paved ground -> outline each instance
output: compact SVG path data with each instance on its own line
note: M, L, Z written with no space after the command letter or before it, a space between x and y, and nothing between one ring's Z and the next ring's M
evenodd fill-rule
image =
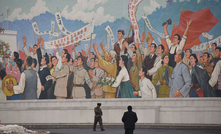
M134 132L134 134L221 134L221 130L183 130L165 129L136 129ZM38 129L36 130L50 131L51 134L124 134L124 129L117 129L109 128L104 131L96 130L98 131L92 131L92 129L85 128L87 129Z

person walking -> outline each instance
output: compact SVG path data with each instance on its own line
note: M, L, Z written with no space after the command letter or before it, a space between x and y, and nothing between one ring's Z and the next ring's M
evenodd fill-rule
M97 103L97 107L94 108L95 115L94 120L93 131L96 131L96 126L98 121L99 122L101 130L101 131L105 131L105 128L104 130L101 116L103 115L102 112L101 108L99 107L101 107L101 103Z
M133 132L135 129L135 123L136 123L138 119L136 113L132 111L132 106L129 105L127 108L128 110L129 111L125 112L122 118L122 122L124 123L125 134L133 134Z

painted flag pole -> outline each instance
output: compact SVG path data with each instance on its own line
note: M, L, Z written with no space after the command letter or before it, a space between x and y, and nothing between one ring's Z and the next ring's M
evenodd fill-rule
M144 21L144 35L145 33L145 19ZM144 12L144 16L147 16L145 14Z
M91 50L92 38L92 34L94 33L91 33L90 44L90 50ZM92 18L92 24L94 19L95 18Z
M59 26L58 27L58 40L60 37ZM57 12L59 12L58 6L57 8Z
M126 42L127 40L128 42L129 34L130 36L130 32L132 28L130 25L130 29L128 34ZM135 14L136 14L139 4L138 4L136 8Z
M34 35L35 45L36 43L36 35L34 31ZM33 21L34 23L34 18Z

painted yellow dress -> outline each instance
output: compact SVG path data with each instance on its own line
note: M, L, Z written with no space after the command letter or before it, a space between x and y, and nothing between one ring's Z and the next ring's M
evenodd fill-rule
M159 90L157 94L158 98L168 98L169 96L169 92L170 88L166 84L163 79L162 76L163 76L163 72L167 69L165 68L169 68L170 71L169 76L170 77L172 73L173 69L172 67L167 65L168 66L162 65L157 71L157 72L153 80L152 81L153 84L156 85L159 79L160 83Z
M102 59L102 57L101 56L97 57L99 58L99 64L100 68L101 68L105 71L105 75L104 76L106 77L111 76L115 76L116 78L117 70L117 63L115 62L112 63L107 61L106 62L108 53L106 51L104 55L105 59L106 60ZM104 85L103 88L103 90L105 94L105 98L115 98L116 92L116 88L112 87L108 85Z

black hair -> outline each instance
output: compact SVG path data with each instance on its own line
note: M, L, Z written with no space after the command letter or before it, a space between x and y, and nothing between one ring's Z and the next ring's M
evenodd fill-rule
M210 54L208 52L204 52L204 54L207 54L207 57L208 59Z
M93 62L95 62L96 58L95 58L90 59L95 61Z
M194 59L196 60L195 63L198 63L198 60L196 54L191 54L190 57L193 56Z
M211 44L215 44L216 48L217 47L217 43L215 42Z
M62 49L66 52L63 54L68 54L68 50L66 49Z
M21 73L22 71L21 70L22 64L22 60L21 59L17 59L16 62L17 65L20 71Z
M70 58L70 60L72 63L72 65L74 61L73 58Z
M151 45L154 45L155 50L157 47L155 43L151 43Z
M47 54L47 52L44 56L45 58L46 64L50 63L49 62L49 58Z
M29 55L26 59L27 65L30 67L32 64L32 57L30 56Z
M19 58L19 53L15 51L13 53L15 58L14 61L15 63Z
M221 48L220 47L216 47L215 51L217 48L220 52L221 50Z
M35 68L37 65L37 61L34 57L32 60L32 63L36 64L34 66Z
M142 68L142 72L144 72L145 77L147 73L147 69L144 65Z
M3 80L6 75L6 72L3 70L0 71L0 76L2 80Z
M160 48L164 51L161 53L164 53L165 48L164 47L161 43L158 47L162 47Z
M94 52L90 52L94 55L95 55Z
M124 66L126 67L127 70L128 57L124 55L121 56L121 57L124 62Z
M71 61L70 60L70 56L71 57L69 53L66 54L67 62Z
M173 35L178 37L178 40L181 40L181 38L179 34L177 34Z
M82 56L82 53L81 52L77 52L81 54L79 55Z
M188 49L192 55L192 49L191 48L187 48L185 51L185 53Z
M132 111L132 106L128 105L130 106L127 107L128 111Z
M51 58L51 62L53 58L57 58L56 59L58 58L56 56L52 56Z
M39 47L35 44L34 43L33 48L36 46Z
M137 48L135 44L131 44L135 47L135 50L137 50Z
M79 58L77 59L81 58L81 59L84 64L84 57L82 55L77 57Z

